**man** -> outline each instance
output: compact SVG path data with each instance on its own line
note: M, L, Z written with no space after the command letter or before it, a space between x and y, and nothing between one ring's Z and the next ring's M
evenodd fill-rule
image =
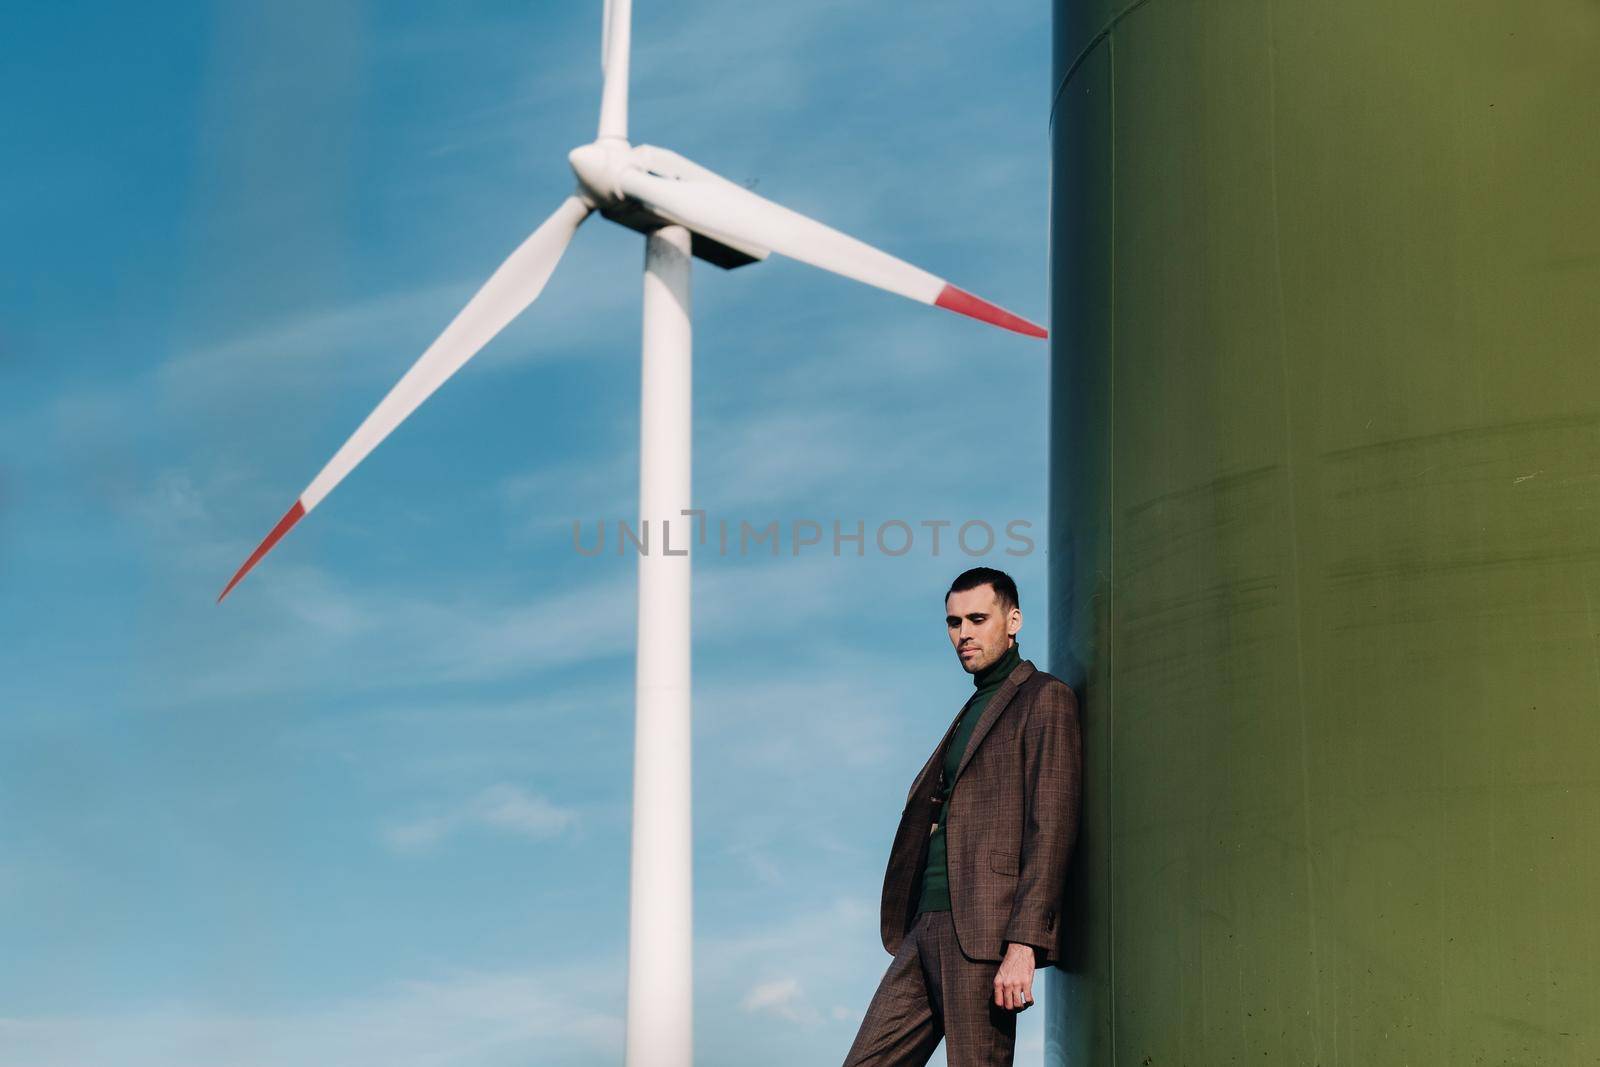
M1034 968L1052 965L1061 955L1060 902L1077 826L1081 758L1076 696L1067 684L1020 658L1016 637L1023 620L1013 579L997 570L980 566L957 576L945 598L947 632L962 666L972 677L975 689L914 781L892 846L882 895L881 932L884 946L894 957L868 1009L844 1067L921 1067L944 1038L949 1066L1012 1065L1017 1013L1033 1002Z

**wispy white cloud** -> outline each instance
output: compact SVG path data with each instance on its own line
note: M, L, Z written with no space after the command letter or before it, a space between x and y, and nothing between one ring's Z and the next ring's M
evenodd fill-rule
M632 519L638 512L638 453L635 449L598 455L590 453L550 460L537 466L502 479L491 491L528 532L547 533L554 529L567 544L573 522L579 523L581 544L592 545L593 522L597 519L613 524L620 518ZM549 503L574 485L603 488L592 490L593 499L599 500L599 513L591 515L553 515Z
M710 934L696 943L700 972L698 986L711 996L739 1004L747 1025L718 1035L710 1059L714 1062L755 1062L752 1051L788 1032L785 1040L806 1041L814 1056L830 1062L843 1059L874 991L891 961L879 942L877 899L839 897L825 905L773 916L758 925ZM1018 1063L1036 1062L1044 1047L1044 1011L1034 1010L1019 1015L1017 1034ZM1046 999L1050 970L1035 972L1035 999ZM941 1065L946 1061L942 1046L929 1063Z
M795 1062L841 1061L871 992L888 959L876 942L876 902L863 897L836 897L791 911L768 909L762 919L719 922L696 931L697 990L712 1001L737 1005L742 1009L699 1040L702 1063ZM765 1055L778 1047L808 1051L788 1058Z
M120 1067L300 1067L306 1064L337 1064L341 1067L433 1067L469 1063L482 1067L519 1067L530 1062L578 1067L621 1057L623 1023L619 1012L596 1006L612 1004L621 964L603 967L564 967L522 972L467 972L436 979L401 982L325 1008L275 1013L216 1011L198 1003L176 1003L157 1008L113 1014L0 1017L0 1067L80 1067L114 1062Z
M6 438L35 446L46 440L68 450L142 438L161 429L175 416L186 421L200 414L213 414L218 407L271 407L297 395L313 394L343 376L361 377L362 356L389 351L404 340L410 348L445 307L471 293L466 285L452 284L417 290L391 292L338 305L314 307L243 330L224 340L179 346L175 351L145 353L146 360L119 363L107 377L81 381L55 395L50 402L7 420Z
M169 398L190 403L210 403L221 393L265 388L287 391L314 387L352 365L347 358L363 353L384 352L398 338L421 336L442 308L463 302L472 292L472 286L459 282L412 290L383 293L342 304L309 308L216 343L185 347L156 366L157 379Z
M438 698L404 692L382 695L340 715L311 717L287 726L280 736L283 745L299 758L336 763L341 778L363 789L402 790L420 797L460 796L472 794L483 781L545 781L574 763L571 753L546 743L558 735L578 743L601 744L618 735L626 740L631 710L632 689L621 692L601 681L577 679L498 700ZM615 769L618 775L626 774L625 760Z
M163 699L180 701L237 697L315 688L323 693L368 691L429 684L480 682L508 678L629 653L635 642L636 578L632 567L597 569L598 576L552 592L511 595L495 583L472 592L407 591L394 585L360 589L326 569L276 560L270 582L255 575L251 598L230 609L258 617L247 626L217 627L209 616L194 618L195 631L181 677L163 683ZM775 633L799 633L818 615L835 610L859 579L829 554L792 556L786 544L783 554L701 569L695 576L694 629L698 650L746 637L753 612ZM574 558L576 572L592 561Z
M394 851L409 853L424 851L436 845L447 836L473 829L487 829L531 840L545 840L559 835L577 823L580 815L576 809L556 805L546 798L509 783L500 783L486 788L452 808L389 825L383 829L383 840Z
M349 583L320 568L280 565L271 582L258 581L267 621L246 631L229 630L222 638L229 647L225 654L212 649L192 663L193 672L168 694L182 699L211 699L310 689L351 692L443 683L468 683L525 674L622 653L632 646L633 587L625 578L605 579L518 602L491 594L430 595L386 590L354 592ZM296 665L293 674L282 671L284 664Z
M745 864L751 872L767 886L776 887L784 884L783 868L776 862L770 850L766 845L776 845L780 843L772 839L778 835L767 835L767 841L760 844L745 842L736 842L727 846L725 851Z
M813 1025L821 1020L821 1013L811 1004L802 991L799 981L791 976L758 983L752 987L741 1003L741 1009L750 1014L771 1014L787 1020L805 1025Z
M276 443L293 434L307 404L357 396L374 408L499 263L492 252L475 276L386 291L338 303L314 305L243 327L224 339L182 344L169 351L138 353L106 375L74 382L41 404L10 413L0 423L0 446L17 458L23 468L128 450L143 441L181 442L184 453L214 460L217 447L193 451L194 438L215 437L219 418L233 425L219 450L226 455L268 456ZM612 266L574 248L541 299L459 373L475 376L537 362L551 362L616 347L606 327L620 309L638 306L636 287L618 285ZM274 500L296 491L315 474L315 468L296 472L288 485L278 485ZM521 235L512 230L500 252L509 253ZM329 440L326 459L343 439ZM251 483L264 481L258 469Z
M835 360L839 367L773 371L744 384L775 392L788 386L785 399L754 399L746 407L705 419L696 443L694 482L696 502L716 504L712 521L726 517L735 533L742 518L759 527L775 519L785 524L802 517L825 520L829 535L835 517L849 533L864 504L919 495L933 501L962 489L965 500L979 504L976 492L1007 487L994 479L995 451L1003 447L1026 449L1032 442L1020 432L1001 445L1004 428L975 422L965 414L959 382L971 373L940 375L929 367L951 367L960 343L946 338L941 345L865 345L884 359L922 359L922 382L902 382L892 390L902 405L885 412L859 396L846 399L818 385L825 376L842 386L844 377L870 375L870 359ZM528 529L560 534L563 546L570 542L572 521L579 521L583 545L593 546L596 520L635 522L638 454L634 448L570 460L513 474L496 489L502 504ZM608 510L601 514L551 515L548 502L559 488L574 484L617 487L615 491L593 494ZM1043 362L1018 370L1045 378ZM938 514L907 513L904 520L914 524ZM997 528L1015 515L968 516L998 520ZM1043 514L1031 516L1042 526Z
M754 678L725 673L707 681L697 691L701 722L708 735L727 745L742 767L753 767L776 773L791 772L810 759L822 758L852 774L881 766L898 751L899 708L885 701L895 672L888 662L862 663L834 660L822 676L815 665L805 664L788 676Z
M782 959L796 981L809 981L818 965L829 966L827 955L851 944L860 945L859 934L870 933L876 928L878 904L875 896L839 896L797 912L768 917L762 921L715 927L702 933L697 944L697 958L707 983L721 990L736 981L743 985L754 965L765 966L767 960Z

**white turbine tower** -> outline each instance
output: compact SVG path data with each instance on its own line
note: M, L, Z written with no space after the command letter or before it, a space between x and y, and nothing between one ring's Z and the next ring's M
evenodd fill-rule
M427 398L540 294L579 225L594 211L647 236L643 308L640 526L663 531L690 511L691 354L689 257L696 256L727 269L755 262L774 252L881 289L1034 337L1046 338L1046 330L910 264L763 198L668 150L627 141L631 0L607 0L602 47L603 90L597 139L567 154L579 187L505 261L342 446L228 582L217 601L224 599L265 554ZM690 538L679 525L683 554L641 553L638 574L636 706L626 1056L629 1067L684 1067L691 1063L690 572Z

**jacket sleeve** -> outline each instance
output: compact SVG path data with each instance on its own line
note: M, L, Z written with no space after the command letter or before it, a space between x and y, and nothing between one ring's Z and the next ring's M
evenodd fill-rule
M1019 880L1004 940L1044 947L1055 944L1058 906L1064 891L1066 875L1078 828L1081 772L1081 744L1077 700L1071 688L1055 679L1043 685L1032 707L1022 735L1024 823L1019 864Z

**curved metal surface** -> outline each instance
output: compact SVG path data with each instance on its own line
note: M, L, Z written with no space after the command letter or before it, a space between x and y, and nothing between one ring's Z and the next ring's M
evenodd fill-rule
M1600 7L1576 0L1537 5L1475 0L1415 4L1152 0L1135 6L1057 2L1052 207L1051 666L1083 696L1087 795L1073 878L1075 959L1046 986L1049 1062L1118 1067L1231 1064L1583 1064L1600 1059L1600 922L1600 275Z

